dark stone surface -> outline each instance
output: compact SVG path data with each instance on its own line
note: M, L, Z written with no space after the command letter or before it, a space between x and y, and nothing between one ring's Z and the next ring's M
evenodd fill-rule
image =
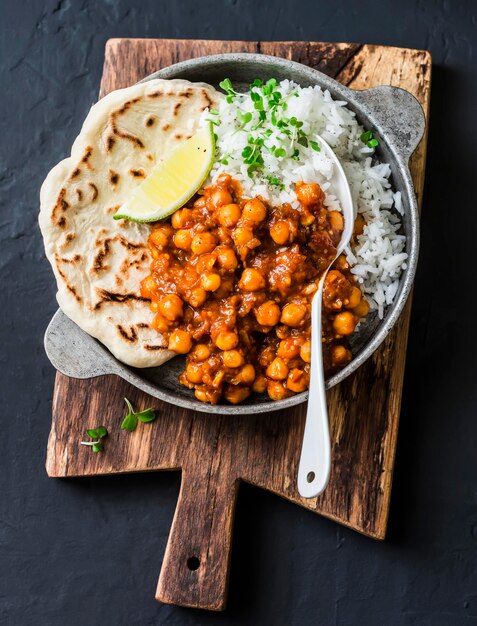
M2 149L0 167L2 319L0 361L2 405L0 447L0 623L17 626L200 624L446 626L477 624L477 393L475 381L476 334L473 327L477 301L474 254L477 219L474 196L477 123L475 70L477 3L440 0L363 0L254 2L250 0L160 2L47 0L39 2L3 0L0 17L1 133ZM378 544L259 490L243 485L239 497L233 551L229 609L223 614L209 614L156 604L153 596L180 483L179 473L60 481L47 479L44 468L54 374L43 352L42 334L55 308L53 276L44 257L37 224L38 190L47 170L67 153L98 90L105 40L117 36L354 41L431 49L434 61L431 125L420 266L417 278L388 541Z

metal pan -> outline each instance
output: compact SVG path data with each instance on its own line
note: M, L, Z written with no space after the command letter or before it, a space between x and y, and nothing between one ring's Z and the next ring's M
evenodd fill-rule
M245 87L256 78L290 79L304 86L316 85L329 90L334 99L345 100L365 128L376 130L380 140L377 157L391 165L393 188L401 192L404 210L403 231L407 238L406 251L409 256L394 302L385 312L384 319L380 320L376 314L370 314L351 342L354 358L351 363L327 381L327 388L333 387L355 371L379 346L395 324L409 295L415 275L418 254L419 232L417 203L409 170L408 161L422 137L425 129L425 117L419 102L407 91L395 87L384 86L362 91L351 90L318 71L297 63L271 56L241 53L201 57L173 65L147 77L144 81L156 78L181 78L193 81L203 81L215 86L226 76L236 84ZM228 414L269 412L297 405L307 400L307 391L279 401L272 401L265 395L254 395L241 405L207 405L197 401L192 392L178 383L178 375L183 370L184 357L177 357L158 368L136 369L125 365L116 360L104 346L84 332L59 310L52 319L45 336L45 348L50 361L61 372L74 378L89 378L107 374L116 374L150 395L172 404L202 412Z

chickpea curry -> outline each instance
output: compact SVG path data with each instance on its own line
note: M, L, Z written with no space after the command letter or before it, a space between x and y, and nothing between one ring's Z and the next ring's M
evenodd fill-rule
M259 197L243 198L239 183L226 174L221 174L214 184L204 189L185 207L173 214L170 223L161 222L152 227L148 243L152 255L151 274L141 282L141 295L151 301L154 328L163 335L172 351L187 355L185 369L178 380L193 391L198 400L215 404L223 398L235 404L245 400L252 392L267 393L272 400L279 400L308 389L311 354L311 300L318 287L319 278L334 258L344 225L341 213L328 210L324 205L325 194L318 184L297 183L296 188L299 210L287 204L272 207ZM352 357L347 341L361 318L367 314L368 306L344 256L339 256L326 278L324 287L322 337L325 374L329 375L346 365Z

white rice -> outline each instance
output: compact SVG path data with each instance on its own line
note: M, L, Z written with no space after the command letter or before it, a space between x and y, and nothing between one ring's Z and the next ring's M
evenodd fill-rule
M403 209L400 192L394 192L389 181L391 172L389 164L379 162L374 156L374 151L359 139L365 129L356 121L354 113L348 109L345 102L333 100L329 92L317 86L303 88L285 79L278 87L288 105L286 117L295 117L303 123L302 129L310 140L319 135L328 142L340 160L348 179L356 212L362 214L366 223L363 233L347 252L348 261L353 265L352 271L361 285L370 305L382 319L386 307L391 304L397 292L402 271L406 268L405 237L401 233L401 218ZM296 143L292 147L300 152L294 160L291 156L293 149L288 150L290 156L277 157L266 150L262 151L264 162L263 173L255 172L250 179L241 151L248 145L248 137L257 133L241 130L237 112L251 112L259 120L249 93L236 97L232 103L222 102L219 111L220 124L214 127L217 138L217 157L209 179L213 182L221 172L226 172L240 181L245 195L260 195L272 203L287 202L298 208L294 188L297 181L318 182L326 193L326 205L331 209L341 210L329 182L333 172L333 163L322 153ZM268 122L268 117L260 131L271 130L267 145L282 145L283 137L279 138L277 127ZM266 176L277 177L284 185L283 190L270 184ZM225 157L227 164L219 163Z

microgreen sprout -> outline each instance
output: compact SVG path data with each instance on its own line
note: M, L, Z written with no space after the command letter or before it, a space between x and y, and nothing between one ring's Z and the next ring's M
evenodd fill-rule
M360 140L364 143L370 148L374 148L378 146L379 145L379 141L374 137L374 132L369 130L365 132L360 135Z
M233 88L231 80L228 78L226 78L219 83L219 85L227 94L226 99L227 103L232 103L235 98L238 94L237 93Z
M126 404L128 408L129 412L124 419L121 425L121 429L126 430L133 432L136 428L139 422L146 423L154 421L156 417L155 411L151 408L149 408L139 412L134 411L130 401L126 398L124 398Z
M100 426L94 429L90 429L86 430L86 432L90 438L94 440L86 442L82 441L79 443L82 445L91 447L94 453L101 452L105 449L101 440L109 434L107 430L104 426Z

